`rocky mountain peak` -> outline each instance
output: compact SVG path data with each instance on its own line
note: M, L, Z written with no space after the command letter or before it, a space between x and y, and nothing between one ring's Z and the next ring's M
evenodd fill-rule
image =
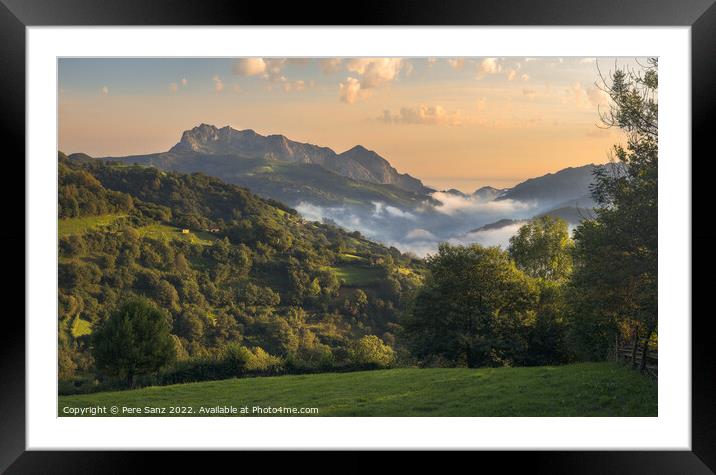
M409 191L423 193L426 189L420 181L406 174L401 174L386 160L375 152L361 145L357 145L349 150L337 155L332 149L307 143L296 142L278 134L263 136L250 129L237 131L229 126L219 128L203 123L183 133L180 142L170 149L169 153L192 153L230 155L246 158L268 158L280 161L318 165L340 175L356 180L380 184L390 184Z

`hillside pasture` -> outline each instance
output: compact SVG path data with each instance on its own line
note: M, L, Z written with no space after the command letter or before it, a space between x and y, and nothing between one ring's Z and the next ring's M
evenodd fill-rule
M624 416L657 417L657 382L616 363L581 363L555 367L491 368L474 369L462 368L439 368L429 369L407 368L347 373L334 373L234 379L73 396L59 397L59 416L68 415L63 408L79 408L97 406L139 408L189 407L192 412L176 415L199 416L199 407L229 406L254 408L261 407L318 408L318 416L438 416L525 417Z
M380 273L379 269L369 267L361 265L347 264L344 264L332 267L338 278L348 287L363 287L373 285L379 281L380 277Z
M92 230L111 225L120 218L124 217L127 215L119 214L103 214L105 215L89 216L74 218L70 218L58 219L58 235L60 238L74 235L80 235Z

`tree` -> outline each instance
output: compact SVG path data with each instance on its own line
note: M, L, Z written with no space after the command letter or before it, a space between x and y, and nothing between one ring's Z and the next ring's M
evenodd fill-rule
M510 244L508 250L518 267L532 277L558 281L564 281L570 277L572 270L572 251L574 244L570 238L567 223L561 218L546 215L534 219L520 228L515 236L510 238Z
M350 351L350 358L354 363L362 365L375 365L381 367L388 367L395 361L395 355L393 349L387 345L378 337L374 335L368 335L363 337L354 343Z
M136 299L126 303L107 320L93 335L93 354L98 369L110 375L125 379L129 387L133 387L135 376L153 373L175 361L175 344L170 334L170 327L167 315L145 299Z
M539 290L539 299L533 324L529 327L527 336L528 350L524 364L532 365L561 364L568 358L565 341L566 324L565 295L564 287L571 277L573 266L573 256L574 242L569 236L568 224L561 218L546 215L535 219L520 228L517 234L511 238L508 251L519 268L535 279Z
M418 292L409 311L402 321L405 336L414 355L421 359L436 358L446 360L449 364L473 367L510 364L522 358L526 349L526 342L522 334L528 320L533 319L538 296L536 285L530 278L517 268L507 253L495 247L487 248L478 245L456 246L440 244L438 254L427 257L426 264L429 272L424 285Z
M600 327L603 334L601 345L608 345L621 333L630 333L636 347L639 337L648 341L657 329L658 314L657 305L658 167L658 109L657 96L658 86L657 59L650 59L641 71L618 69L602 82L602 87L612 100L609 109L600 116L605 127L617 127L626 133L626 146L615 145L611 163L596 169L592 195L599 205L594 219L583 222L575 231L575 255L576 261L574 281L575 295L579 298L576 303L585 315L578 318L590 318L595 324L577 321L577 327ZM642 356L642 371L646 361ZM647 344L642 348L646 354ZM585 335L575 335L584 339Z
M174 323L177 334L191 341L198 341L204 336L204 322L201 315L201 310L195 306L189 306L178 316Z

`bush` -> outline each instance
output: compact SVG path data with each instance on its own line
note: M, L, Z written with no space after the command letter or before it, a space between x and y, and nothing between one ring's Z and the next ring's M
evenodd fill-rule
M349 353L351 361L357 365L375 365L379 367L389 367L395 360L395 355L393 349L387 345L378 337L374 335L367 335L358 340L352 347Z
M271 355L260 347L252 349L234 343L230 343L223 349L221 360L227 368L234 371L237 375L249 372L259 372L280 369L282 363L281 358Z

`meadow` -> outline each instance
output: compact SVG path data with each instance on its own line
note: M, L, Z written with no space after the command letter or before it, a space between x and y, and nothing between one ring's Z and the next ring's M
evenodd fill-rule
M507 368L439 368L429 369L405 368L345 373L334 373L234 379L59 397L58 415L66 417L69 408L108 407L114 406L132 408L133 416L152 415L206 416L199 408L228 407L248 407L251 416L254 407L318 408L317 416L427 416L524 417L617 416L657 416L657 381L616 363L579 363L562 366ZM165 413L147 414L145 408L164 408ZM170 409L182 407L181 413L170 414Z

